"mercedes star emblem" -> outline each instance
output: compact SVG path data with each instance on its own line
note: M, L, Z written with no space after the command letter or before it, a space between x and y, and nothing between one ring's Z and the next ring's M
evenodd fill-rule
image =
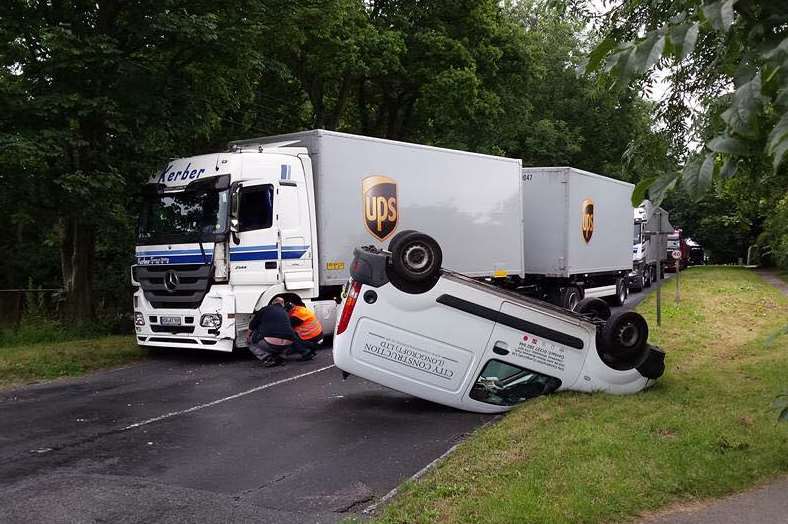
M165 274L164 281L164 285L168 291L175 291L180 281L178 274L175 270L170 270Z

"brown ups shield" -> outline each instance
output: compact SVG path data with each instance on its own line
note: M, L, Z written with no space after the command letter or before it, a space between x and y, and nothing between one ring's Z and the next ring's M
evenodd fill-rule
M594 204L592 199L585 199L582 204L582 235L586 243L590 242L594 229Z
M362 180L362 188L364 219L365 224L369 232L381 242L390 236L396 228L398 220L398 204L397 185L394 180L384 176L371 176Z

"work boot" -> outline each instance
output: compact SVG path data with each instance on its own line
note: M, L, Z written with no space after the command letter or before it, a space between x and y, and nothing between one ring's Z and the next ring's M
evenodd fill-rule
M301 358L302 361L308 361L312 359L316 356L316 351L311 349L310 350L303 354Z

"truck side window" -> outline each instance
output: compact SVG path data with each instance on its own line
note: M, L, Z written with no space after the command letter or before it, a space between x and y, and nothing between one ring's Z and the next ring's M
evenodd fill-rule
M246 187L241 188L239 196L239 231L243 232L270 228L273 221L273 200L274 190L271 184Z
M511 406L535 397L555 391L562 384L559 379L545 375L495 359L491 359L486 364L469 393L470 398L485 403L504 406Z

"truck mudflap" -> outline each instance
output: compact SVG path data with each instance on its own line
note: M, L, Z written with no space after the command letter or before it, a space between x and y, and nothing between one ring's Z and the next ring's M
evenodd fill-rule
M661 348L649 344L648 349L648 354L643 363L636 367L636 370L644 377L650 379L655 380L661 377L665 370L665 353Z

